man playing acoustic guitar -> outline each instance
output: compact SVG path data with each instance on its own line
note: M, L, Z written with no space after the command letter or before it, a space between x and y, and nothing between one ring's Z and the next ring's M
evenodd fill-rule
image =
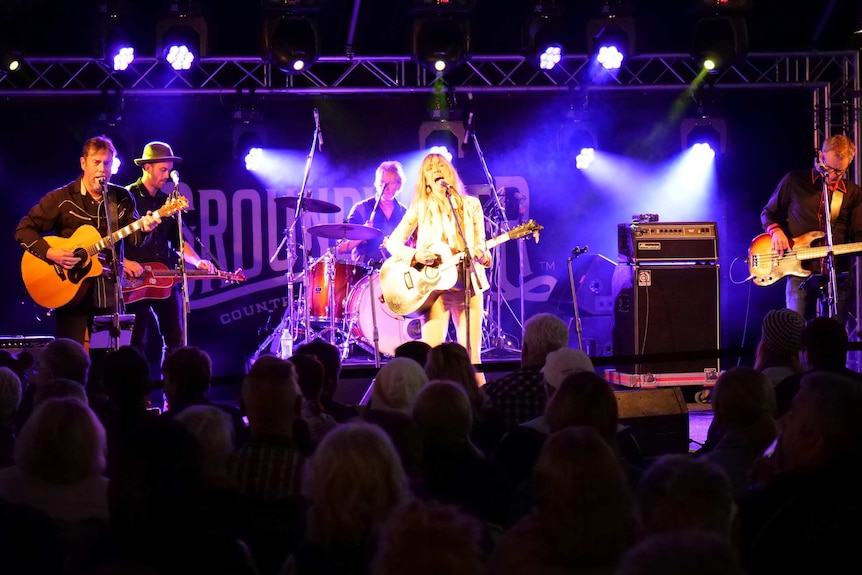
M139 245L149 240L149 233L158 226L164 213L150 213L139 219L134 200L129 192L123 188L109 183L116 151L111 140L104 136L89 138L84 144L80 164L82 175L72 182L45 195L19 223L14 237L26 251L22 263L22 276L28 291L36 302L46 307L55 308L56 337L69 338L85 344L95 316L112 314L116 308L115 287L116 279L109 273L100 273L111 268L103 265L96 256L100 252L110 259L110 252L101 240L107 236L106 209L112 215L117 255L122 258L122 244ZM82 244L92 243L85 249Z
M814 231L816 236L825 231L825 213L822 190L824 179L829 192L829 207L834 246L862 240L862 189L844 177L855 155L856 145L845 135L835 135L825 141L811 169L790 172L785 175L763 209L761 215L762 226L771 237L772 251L778 256L777 275L787 274L786 291L786 307L801 313L807 320L817 316L818 289L799 289L808 272L826 273L825 262L815 257L820 251L805 250L811 242L811 236L801 237ZM839 283L837 294L837 320L845 325L848 307L852 301L853 279L849 276ZM836 273L849 270L849 263L846 258L836 258ZM860 250L836 249L836 253L847 253ZM782 256L786 256L788 264L782 263ZM791 269L801 265L801 269Z

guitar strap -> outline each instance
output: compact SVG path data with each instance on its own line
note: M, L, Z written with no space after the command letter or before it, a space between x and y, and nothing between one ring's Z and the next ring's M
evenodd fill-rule
M834 190L832 195L832 199L830 203L830 219L832 223L836 222L841 206L843 202L844 194L841 190Z

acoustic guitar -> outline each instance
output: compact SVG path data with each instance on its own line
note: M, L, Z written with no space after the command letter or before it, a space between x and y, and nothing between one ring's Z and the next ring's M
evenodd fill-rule
M131 303L144 299L164 299L168 298L174 285L180 281L182 276L181 271L177 269L170 269L166 265L156 262L142 263L144 271L140 277L130 278L124 275L121 286L125 303ZM242 269L237 269L236 273L216 270L213 274L205 270L189 270L185 272L188 279L193 280L218 279L233 283L239 283L247 280Z
M394 257L389 257L382 265L379 273L380 287L385 304L395 314L410 317L414 317L424 314L431 306L440 294L455 287L459 279L458 265L463 259L463 252L440 258L437 263L427 266L416 262L411 266ZM507 241L524 237L532 234L537 242L543 226L531 220L486 242L486 247L490 249ZM435 253L446 254L450 252L449 246L442 244L436 244L428 248Z
M67 304L77 297L85 279L101 275L103 267L96 255L102 250L143 228L143 217L103 238L95 227L88 225L80 226L68 239L57 236L44 236L51 248L65 248L74 250L75 255L80 259L80 263L68 270L51 261L42 260L28 251L24 252L21 264L22 278L28 293L37 304L47 308L56 308ZM183 195L171 196L157 212L162 218L188 208L188 200Z
M770 286L786 275L791 275L799 277L809 277L813 272L802 268L801 261L820 258L828 256L828 246L811 247L811 243L825 236L825 232L813 231L791 239L791 249L782 255L773 250L771 237L768 233L761 234L754 238L750 246L748 260L749 270L755 284L762 286ZM832 253L836 255L842 255L862 251L862 242L833 245Z

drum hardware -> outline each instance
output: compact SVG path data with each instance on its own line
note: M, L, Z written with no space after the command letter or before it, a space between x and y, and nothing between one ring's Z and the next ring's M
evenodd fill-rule
M306 212L319 213L336 213L342 210L335 204L311 198L306 198L304 202L304 207ZM281 208L296 209L298 197L276 197L274 200L276 207Z

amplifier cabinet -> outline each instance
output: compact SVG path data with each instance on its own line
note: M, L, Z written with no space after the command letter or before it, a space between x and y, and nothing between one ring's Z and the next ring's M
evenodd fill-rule
M631 263L660 262L716 262L718 258L718 244L717 227L715 222L698 222L662 223L645 223L618 224L618 241L619 261Z
M614 355L638 355L680 352L707 352L719 349L720 336L719 315L719 266L710 264L645 264L641 265L617 265L614 279L614 326L613 343ZM617 371L628 373L668 373L701 372L718 369L718 358L704 359L686 359L653 363L628 363L617 365Z

